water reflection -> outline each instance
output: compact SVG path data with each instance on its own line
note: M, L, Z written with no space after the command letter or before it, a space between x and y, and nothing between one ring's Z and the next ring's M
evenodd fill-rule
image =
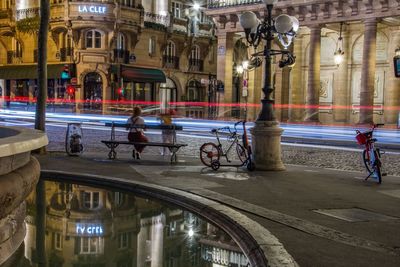
M85 267L91 266L142 267L217 266L249 266L248 260L239 248L225 232L191 213L170 205L137 196L130 193L124 193L83 185L62 183L46 181L42 188L38 187L36 195L32 194L27 200L27 208L25 248L25 266L62 266ZM42 209L40 198L46 204ZM31 265L26 265L27 258Z

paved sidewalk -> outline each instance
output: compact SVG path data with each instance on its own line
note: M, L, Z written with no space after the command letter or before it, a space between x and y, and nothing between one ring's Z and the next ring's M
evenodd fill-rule
M51 152L47 155L38 157L43 170L54 170L115 177L130 181L144 182L181 190L213 200L234 208L260 224L276 236L300 266L400 266L400 177L391 176L383 177L383 182L380 186L372 181L363 181L364 173L290 165L286 165L287 170L282 172L248 172L244 169L230 168L222 168L216 172L202 166L199 159L187 157L176 165L169 164L168 157L146 154L141 161L128 158L129 153L120 153L117 160L112 161L107 159L106 154L96 152L86 153L81 157L69 157L60 152ZM347 216L347 220L339 218Z

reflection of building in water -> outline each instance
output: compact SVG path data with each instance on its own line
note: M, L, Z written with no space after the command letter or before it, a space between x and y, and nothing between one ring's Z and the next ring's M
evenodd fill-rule
M137 197L133 195L80 185L51 182L46 182L46 233L36 233L35 216L39 216L34 207L35 198L32 194L28 200L28 216L26 220L27 232L25 240L25 257L29 259L33 265L37 262L36 235L45 234L47 266L69 266L142 267L216 266L201 254L199 240L218 240L227 243L221 247L234 247L233 251L244 256L228 237L223 237L218 230L192 214L178 209L168 207L160 203ZM207 239L203 236L210 232L213 236ZM203 247L209 243L202 241Z
M204 237L200 238L199 242L201 247L201 258L206 261L212 263L213 267L225 266L236 267L244 267L251 266L247 258L241 250L233 240L229 238L227 238L228 236L218 228L210 224L207 224L207 233Z

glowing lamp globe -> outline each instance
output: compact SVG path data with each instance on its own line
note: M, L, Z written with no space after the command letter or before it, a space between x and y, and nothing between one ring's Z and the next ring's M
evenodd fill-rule
M292 30L293 26L293 22L292 18L288 15L284 14L282 14L275 18L275 30L279 33L284 34Z
M250 11L245 11L240 17L240 22L241 26L245 29L251 29L257 26L259 22L257 18L256 14Z
M292 22L292 29L296 34L299 28L299 23L298 19L294 16L291 16Z

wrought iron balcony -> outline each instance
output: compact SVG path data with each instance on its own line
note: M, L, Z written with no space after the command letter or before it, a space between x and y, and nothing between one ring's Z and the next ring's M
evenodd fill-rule
M261 0L208 0L207 4L207 8L212 9L217 8L234 7L232 6L246 5L259 4L264 2Z
M151 13L149 12L145 12L144 17L144 21L146 25L153 25L151 24L163 26L163 28L165 27L169 27L170 25L170 18L167 14L167 16Z
M202 72L203 70L203 60L197 59L195 59L189 58L189 71L198 71Z
M18 50L20 51L7 51L7 64L13 64L17 62L19 59L19 61L22 60L22 50Z
M179 57L174 56L170 56L164 55L163 58L163 67L166 68L179 69Z
M30 8L26 9L21 9L16 11L16 20L18 21L22 19L37 17L38 17L40 13L39 8Z
M126 64L130 63L129 62L130 51L121 49L114 49L114 58L115 62L121 62Z
M73 56L73 53L74 51L72 47L63 47L65 48L60 48L60 61L67 61L67 57L69 57Z

